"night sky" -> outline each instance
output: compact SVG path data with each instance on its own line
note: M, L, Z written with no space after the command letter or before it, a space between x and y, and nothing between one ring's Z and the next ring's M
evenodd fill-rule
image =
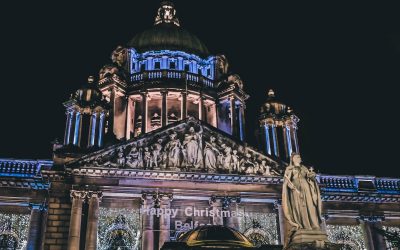
M254 132L259 107L265 101L268 89L273 88L278 98L293 108L300 119L299 128L300 149L305 163L313 166L322 173L373 175L398 177L395 170L399 168L398 151L398 97L394 87L400 83L400 23L399 6L386 6L376 3L370 5L346 2L340 3L329 3L322 1L312 3L279 1L201 1L174 1L182 26L199 37L213 54L222 53L227 56L232 71L239 74L244 81L246 90L251 96L247 103L246 126L249 143L254 142ZM62 140L65 123L65 111L61 103L68 99L69 95L84 83L89 75L97 75L100 68L109 61L110 54L116 46L125 44L136 34L152 26L159 2L154 0L138 1L131 0L123 2L113 1L103 4L98 1L85 1L79 4L68 1L31 1L2 7L1 24L2 74L0 103L2 108L0 134L0 157L32 159L51 159L51 142L56 138Z

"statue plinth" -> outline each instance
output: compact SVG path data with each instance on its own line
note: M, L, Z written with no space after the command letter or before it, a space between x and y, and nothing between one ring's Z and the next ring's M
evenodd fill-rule
M321 230L312 230L300 229L293 233L293 234L291 237L291 243L301 243L320 242L326 242L328 241L326 232L325 232Z
M341 249L342 245L335 244L328 242L327 235L325 231L319 230L312 230L300 229L293 233L290 239L290 243L288 245L285 249L286 250L337 250Z

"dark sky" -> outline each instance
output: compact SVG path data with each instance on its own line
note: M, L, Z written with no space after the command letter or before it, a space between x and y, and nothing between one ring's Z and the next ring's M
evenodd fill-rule
M245 82L245 90L251 95L247 107L247 133L250 138L256 125L256 116L260 106L265 99L268 89L273 88L279 98L293 108L301 120L299 136L302 156L306 163L325 173L388 176L398 176L398 125L397 121L398 109L396 85L400 84L400 22L399 7L379 4L333 3L322 1L312 3L279 1L181 0L175 3L182 26L198 36L214 54L223 52L228 58L232 70L240 75ZM101 66L109 62L110 53L118 45L126 43L137 33L151 26L159 4L157 0L112 2L102 4L98 1L82 1L76 4L69 1L32 1L28 3L16 2L11 5L3 5L1 19L2 78L0 103L2 108L0 136L0 157L29 158L51 158L51 141L58 136L62 141L65 122L65 116L62 102L85 81L89 75L96 75Z

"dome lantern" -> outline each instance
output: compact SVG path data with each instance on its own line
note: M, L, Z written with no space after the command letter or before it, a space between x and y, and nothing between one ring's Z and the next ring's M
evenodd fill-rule
M163 23L171 23L177 26L180 26L179 20L176 16L176 11L172 2L168 1L164 1L159 5L161 5L157 12L157 15L155 19L154 25L157 25Z

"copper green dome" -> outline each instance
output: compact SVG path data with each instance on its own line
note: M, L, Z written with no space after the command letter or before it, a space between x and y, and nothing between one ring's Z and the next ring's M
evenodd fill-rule
M176 11L172 2L162 2L157 14L154 25L153 27L138 34L128 43L128 47L132 47L141 53L146 51L157 50L178 50L204 57L208 56L209 52L205 45L194 35L180 27L179 21L176 15Z

